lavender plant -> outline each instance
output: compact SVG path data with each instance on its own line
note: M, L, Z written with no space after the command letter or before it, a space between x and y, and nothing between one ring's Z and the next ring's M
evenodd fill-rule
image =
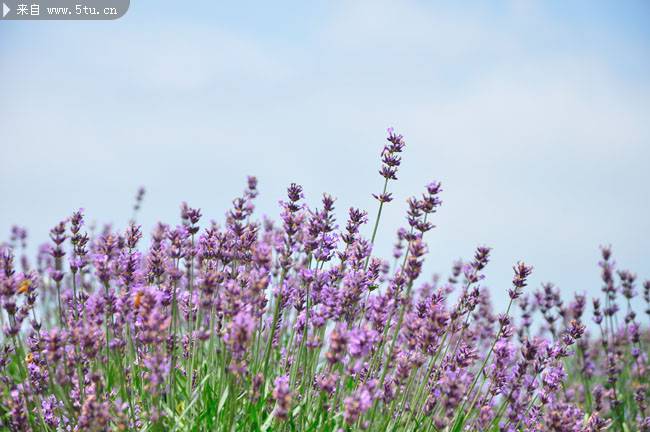
M603 299L592 299L594 335L587 330L589 299L578 293L567 305L551 283L534 290L527 286L533 267L522 262L516 263L506 311L493 312L483 273L490 260L490 247L478 246L471 260L455 262L447 278L421 279L427 249L426 236L442 203L440 182L428 183L422 195L409 198L405 226L399 229L392 257L383 260L373 250L384 206L391 202L390 181L396 181L406 141L390 128L381 156L382 191L375 195L379 205L371 226L366 211L351 207L342 229L335 220L335 199L325 193L317 209L305 205L302 186L291 184L281 205L279 222L254 217L257 180L251 176L242 195L233 201L223 223L204 223L202 212L183 203L179 225L157 224L146 247L136 220L145 192L139 189L130 224L122 232L107 227L99 232L87 231L83 209L52 227L49 244L41 246L34 262L26 257L26 230L14 227L9 240L0 247L0 287L2 335L0 357L0 427L17 431L156 431L179 430L304 431L398 430L411 431L650 431L648 400L648 335L633 307L639 297L636 274L615 267L610 247L602 247ZM641 285L650 317L650 280Z

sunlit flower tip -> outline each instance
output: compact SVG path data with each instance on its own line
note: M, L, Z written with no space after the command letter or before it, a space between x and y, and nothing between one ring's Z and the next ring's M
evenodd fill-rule
M345 351L348 340L348 336L346 330L342 325L339 325L333 329L330 335L330 344L328 352L326 354L326 358L330 364L334 364L341 361L345 355Z
M138 290L135 295L134 297L133 304L134 308L136 309L140 308L144 294L142 290Z
M17 292L21 294L24 294L28 292L30 287L30 283L29 279L24 279L19 285Z
M568 330L568 334L574 339L580 339L584 333L586 328L586 326L577 320L573 319L570 323Z
M376 194L371 195L380 202L383 203L387 203L392 201L393 199L392 194L390 193L383 193L378 195Z

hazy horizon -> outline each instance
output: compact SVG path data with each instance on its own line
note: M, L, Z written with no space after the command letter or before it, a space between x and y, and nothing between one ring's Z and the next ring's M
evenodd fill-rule
M567 298L575 291L600 294L598 245L611 243L618 266L637 272L640 281L650 278L648 246L650 242L650 169L650 3L577 2L565 4L529 1L504 2L495 10L472 3L456 5L411 1L396 5L385 1L318 2L305 4L278 3L253 6L199 2L182 6L171 2L135 3L122 19L110 22L0 22L0 129L2 133L0 167L0 239L6 239L13 224L28 228L32 243L47 241L49 228L78 208L85 208L89 219L124 226L130 217L134 195L141 184L148 190L139 219L148 233L158 219L175 225L182 200L204 211L203 227L210 219L221 220L231 201L244 189L247 174L259 178L258 214L279 217L278 201L291 181L303 184L308 202L315 205L323 191L336 196L338 221L343 226L349 206L364 208L373 221L377 206L370 194L380 191L379 154L389 125L405 136L407 144L398 181L390 184L395 198L383 215L377 242L378 254L389 258L397 229L404 224L405 201L434 179L443 182L442 207L434 219L425 270L446 276L456 258L470 259L478 244L494 248L486 273L497 309L504 306L514 263L521 259L535 266L530 287L552 280Z

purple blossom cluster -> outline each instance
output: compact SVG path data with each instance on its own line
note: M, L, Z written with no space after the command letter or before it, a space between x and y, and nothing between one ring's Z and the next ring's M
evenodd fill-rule
M250 177L242 195L233 200L222 224L205 221L201 211L183 202L178 225L158 223L144 246L142 228L135 222L146 192L138 190L131 220L126 229L88 229L83 209L52 227L49 242L39 248L35 261L27 259L27 231L17 227L0 247L0 295L2 335L0 354L0 428L17 431L200 430L302 430L559 431L584 432L610 430L650 431L648 353L649 335L636 311L643 301L650 317L650 280L640 284L634 273L616 267L610 247L601 248L602 301L577 294L567 304L552 283L528 287L533 267L521 261L513 266L512 286L499 294L510 301L504 313L494 312L483 272L490 262L491 248L478 245L470 260L454 262L448 277L421 278L428 249L426 237L442 204L440 182L427 183L422 194L408 199L404 226L397 231L395 247L390 260L376 256L374 246L383 207L393 200L388 181L396 181L406 144L403 136L389 129L381 160L382 192L373 196L380 202L370 237L364 235L369 220L367 211L351 207L341 228L336 221L336 199L325 193L316 207L307 206L302 186L292 183L280 205L280 221L256 218L257 179Z

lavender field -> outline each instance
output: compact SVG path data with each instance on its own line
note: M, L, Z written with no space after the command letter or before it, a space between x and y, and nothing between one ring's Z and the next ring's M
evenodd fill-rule
M258 181L252 176L225 216L212 223L199 209L182 203L179 220L158 223L147 242L137 221L139 208L146 204L144 189L137 193L132 222L123 230L88 230L83 209L76 210L52 227L49 242L39 247L36 257L27 256L27 231L17 226L0 248L0 288L2 333L0 359L0 428L13 431L354 431L650 431L648 354L650 307L650 284L616 263L611 246L603 246L593 272L601 273L601 297L562 293L551 283L533 287L527 281L535 267L526 261L512 263L512 284L508 289L488 291L483 269L490 265L490 246L479 245L438 279L422 273L431 230L445 230L436 223L437 213L445 211L443 186L434 180L408 199L408 211L397 234L382 226L382 209L408 197L394 195L391 188L398 181L401 157L409 149L403 137L389 128L380 156L375 210L348 209L346 221L335 220L336 198L324 193L318 207L307 207L302 186L292 183L280 201L276 220L261 218L254 212ZM380 236L396 239L392 256L378 256L372 247ZM489 293L508 299L507 310L493 310Z

